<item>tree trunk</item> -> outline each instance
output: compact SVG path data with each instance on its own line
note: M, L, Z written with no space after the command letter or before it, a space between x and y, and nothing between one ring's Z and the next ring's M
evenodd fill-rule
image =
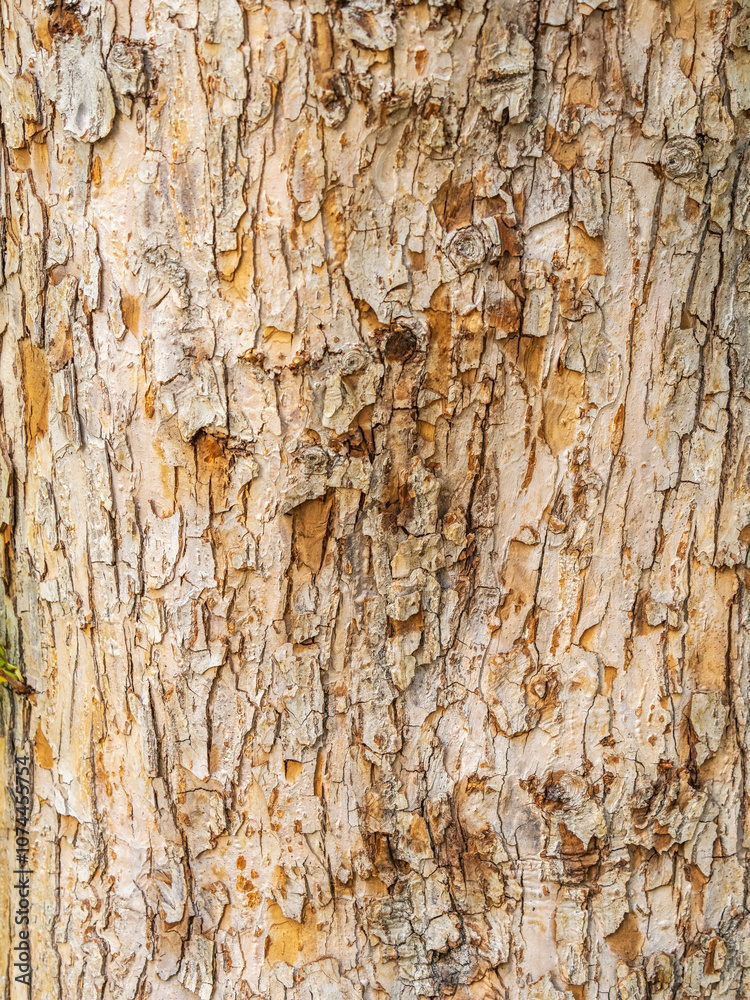
M68 4L2 3L2 224L0 510L6 651L33 691L0 695L4 785L18 788L16 759L33 756L29 917L33 996L59 1000L510 1000L750 998L748 695L750 664L750 15L719 0L355 1L78 0ZM0 908L6 998L29 994L14 967L19 939L18 813L5 793Z

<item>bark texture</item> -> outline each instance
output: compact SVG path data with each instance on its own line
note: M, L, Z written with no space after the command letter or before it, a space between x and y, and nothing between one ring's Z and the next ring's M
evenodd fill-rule
M34 747L32 991L50 1000L594 1000L750 998L748 695L750 683L750 12L732 0L433 0L266 0L1 1L2 216L0 510L6 647L36 693L27 701L5 689L0 703L5 779L11 782L13 749ZM13 809L5 795L0 880L5 996L12 996Z

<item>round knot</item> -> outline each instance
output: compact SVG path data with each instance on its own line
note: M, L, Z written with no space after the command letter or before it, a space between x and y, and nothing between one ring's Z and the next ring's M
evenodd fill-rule
M143 59L138 58L138 54L129 46L122 42L115 42L111 49L108 62L123 69L137 72Z
M487 246L481 233L475 227L467 227L455 231L448 236L445 245L447 255L458 272L462 274L481 265L487 254Z
M660 160L665 173L670 179L689 176L696 173L699 167L702 151L700 145L693 139L680 137L669 140L665 145L662 151Z
M341 366L341 373L344 375L351 375L363 371L368 365L369 359L366 353L358 348L354 348L347 352L342 361Z
M327 455L323 448L315 445L311 445L303 449L299 455L299 460L305 471L308 475L321 474L326 472L327 462Z
M568 808L574 808L582 804L589 796L588 783L581 777L572 773L558 773L551 776L551 780L547 781L545 787L545 803L553 806L558 805Z

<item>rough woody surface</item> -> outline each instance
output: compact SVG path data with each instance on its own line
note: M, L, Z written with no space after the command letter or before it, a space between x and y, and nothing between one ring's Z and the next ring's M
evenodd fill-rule
M30 745L34 755L32 935L34 995L52 1000L622 1000L750 997L748 692L750 680L750 9L720 0L433 0L244 0L79 0L70 4L1 0L0 511L4 646L36 694L0 696L4 783L12 782L14 750ZM4 794L0 854L0 936L5 996L13 997L13 807Z

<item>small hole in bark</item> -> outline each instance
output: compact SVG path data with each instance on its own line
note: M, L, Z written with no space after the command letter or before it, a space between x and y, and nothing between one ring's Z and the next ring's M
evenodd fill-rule
M412 356L417 346L417 340L415 335L412 331L405 327L397 327L389 336L385 346L385 356L388 361L395 362L403 362Z

